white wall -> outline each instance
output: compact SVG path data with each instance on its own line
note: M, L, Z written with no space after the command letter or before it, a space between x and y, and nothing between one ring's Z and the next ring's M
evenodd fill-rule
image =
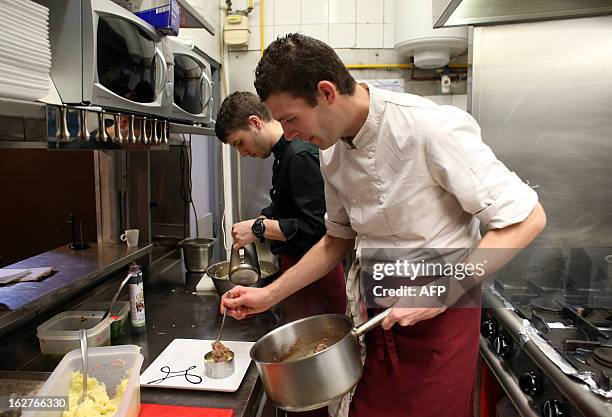
M298 32L322 40L334 48L393 48L394 40L394 0L264 0L264 41L266 46L278 36L293 32ZM254 11L249 15L252 28L251 41L247 50L260 50L260 37L259 0L254 0ZM234 9L245 9L246 0L237 0L232 1Z

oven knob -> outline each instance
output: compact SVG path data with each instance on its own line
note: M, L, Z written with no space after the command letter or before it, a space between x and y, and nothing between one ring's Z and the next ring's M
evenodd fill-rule
M484 337L489 338L493 337L496 335L497 331L497 325L495 321L491 319L484 321L481 326L481 333Z
M494 351L500 356L503 357L507 356L510 352L510 346L508 342L506 337L502 336L499 336L494 339L493 344Z
M539 377L533 372L526 372L521 375L519 379L519 385L521 389L524 393L532 396L537 394L541 389L541 382Z
M569 412L564 404L557 400L551 399L545 401L542 407L542 413L541 413L543 417L568 417L570 416Z

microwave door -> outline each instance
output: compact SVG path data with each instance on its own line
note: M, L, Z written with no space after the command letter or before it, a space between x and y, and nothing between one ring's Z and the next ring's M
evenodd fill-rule
M144 22L134 16L127 18L113 14L98 12L95 42L95 80L92 86L91 102L107 108L153 114L165 117L169 116L171 100L166 85L168 70L164 56L160 49L161 43L157 33Z
M187 53L183 54L175 52L174 59L174 98L173 115L179 118L184 118L193 121L209 123L207 111L212 95L212 84L206 70L207 64L201 61L192 55Z

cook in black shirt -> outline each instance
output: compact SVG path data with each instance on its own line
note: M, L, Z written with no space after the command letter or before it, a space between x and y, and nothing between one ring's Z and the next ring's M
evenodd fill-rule
M271 239L271 251L279 257L279 265L281 274L295 264L326 232L324 218L325 210L324 182L320 173L318 147L299 140L286 141L280 122L273 119L267 107L256 95L246 92L235 92L224 100L216 120L215 130L219 139L237 149L243 157L268 158L272 153L275 159L270 193L271 203L261 211L261 216L257 219L245 220L232 225L233 248L238 248L256 240ZM288 318L292 320L316 314L333 313L345 314L344 268L339 264L326 276L288 298L283 306Z

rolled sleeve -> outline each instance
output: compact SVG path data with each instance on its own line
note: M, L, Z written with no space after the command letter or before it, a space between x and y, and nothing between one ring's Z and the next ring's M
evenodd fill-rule
M271 202L271 204L261 210L261 215L265 216L265 217L270 219L274 217L274 214L276 210L275 206L273 202Z
M279 219L278 221L279 227L284 236L286 240L291 240L297 235L299 227L299 221L296 219L288 219Z
M497 159L490 147L483 143L479 126L469 114L445 105L445 109L438 114L439 119L433 118L427 126L424 135L426 142L427 161L433 178L447 191L455 196L463 210L475 216L490 228L495 229L501 228L524 221L535 207L538 201L537 193Z

